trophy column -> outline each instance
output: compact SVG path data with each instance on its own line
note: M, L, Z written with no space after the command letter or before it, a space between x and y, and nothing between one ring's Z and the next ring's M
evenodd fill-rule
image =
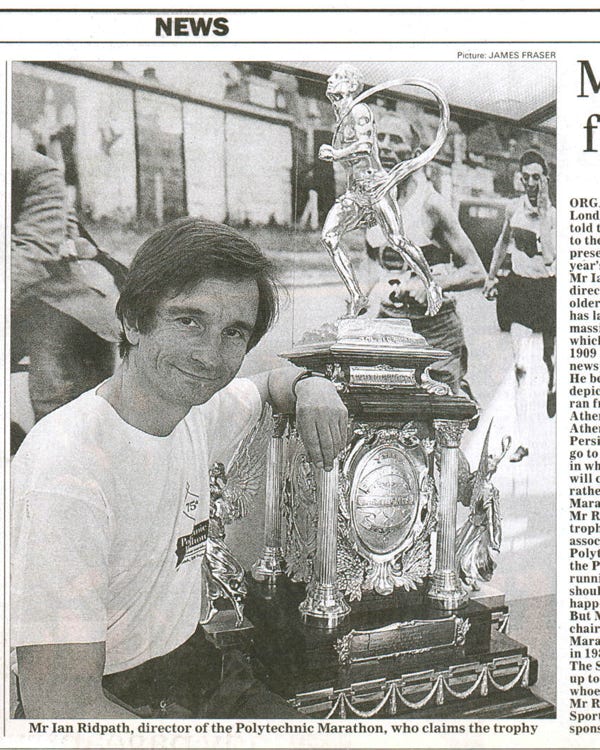
M284 434L288 419L283 415L274 415L274 422L273 433L270 441L267 460L266 495L264 541L262 553L251 569L253 578L257 581L262 582L275 583L278 576L282 575L284 571L284 565L281 544L281 503L282 481L285 455Z
M337 536L338 490L338 459L329 473L315 467L315 472L317 479L318 505L318 522L316 554L314 560L314 575L307 587L307 598L298 606L304 622L321 627L330 628L336 627L350 612L350 608L339 591L336 580Z
M464 421L434 419L437 443L441 446L437 541L436 550L436 565L428 595L433 606L441 609L452 610L463 606L468 600L468 596L459 579L456 568L456 525L458 482L458 451L462 435L468 423Z

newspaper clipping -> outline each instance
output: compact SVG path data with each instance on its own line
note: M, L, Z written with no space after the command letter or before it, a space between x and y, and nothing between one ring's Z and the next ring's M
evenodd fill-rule
M384 2L381 8L265 3L251 10L232 0L225 10L102 3L87 11L69 3L0 10L0 83L6 146L0 158L5 177L5 397L3 691L0 747L600 747L600 44L594 40L600 12L585 0L577 10L532 1L508 10L503 3L446 3L444 9Z

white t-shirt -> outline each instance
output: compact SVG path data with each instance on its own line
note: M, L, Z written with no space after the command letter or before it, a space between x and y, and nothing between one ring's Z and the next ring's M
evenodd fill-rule
M227 464L240 441L260 417L261 401L255 385L247 379L236 379L204 405L194 407L167 437L152 436L124 422L106 400L91 390L43 419L29 434L12 463L13 495L11 589L12 646L106 641L106 674L122 671L175 649L195 632L201 612L202 570L209 511L209 468L216 460Z

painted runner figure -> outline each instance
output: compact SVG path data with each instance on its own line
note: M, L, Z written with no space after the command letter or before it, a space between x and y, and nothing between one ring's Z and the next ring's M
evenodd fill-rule
M393 194L405 221L405 230L415 244L419 246L430 267L433 276L443 293L443 301L437 315L427 315L425 288L401 257L392 251L379 227L372 227L366 231L366 256L361 267L361 282L370 295L376 286L381 300L377 318L405 318L410 319L413 330L424 337L430 345L448 352L448 356L432 365L430 371L433 378L449 385L453 393L458 394L462 391L470 398L475 399L467 378L469 354L457 301L460 292L482 285L485 279L485 270L474 246L460 225L457 213L448 200L437 191L423 169L403 180ZM421 137L417 127L403 119L390 116L380 120L378 139L382 163L388 169L420 153ZM476 416L470 423L470 429L476 428Z
M436 315L442 303L442 294L432 275L422 251L404 235L402 217L392 192L397 183L430 161L444 142L449 118L448 105L441 91L427 82L416 80L394 81L375 87L360 95L363 85L361 74L354 66L344 64L337 67L328 80L327 95L334 108L337 124L332 145L322 144L318 157L325 161L340 161L347 172L347 190L336 201L325 221L321 238L350 295L348 306L348 317L355 317L365 312L368 306L368 297L362 293L355 272L340 242L344 234L361 226L380 226L391 248L406 260L426 289L428 315ZM382 166L379 155L376 124L371 109L364 101L366 97L386 87L400 84L419 86L434 94L440 107L441 119L436 138L430 147L416 158L401 163L388 173Z

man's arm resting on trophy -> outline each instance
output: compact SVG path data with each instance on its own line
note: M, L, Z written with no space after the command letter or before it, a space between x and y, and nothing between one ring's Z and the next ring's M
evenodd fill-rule
M251 378L256 385L263 401L270 403L275 411L281 413L295 413L297 429L308 453L309 459L320 468L327 470L332 468L334 459L346 445L348 418L347 409L341 400L333 383L324 377L313 377L297 378L304 372L299 368L291 366L276 369L256 375Z
M105 660L105 642L92 643L48 644L17 647L17 656L19 675L19 684L26 718L101 719L133 719L138 717L106 698L101 687Z
M485 278L485 270L482 262L474 246L462 228L451 206L440 197L434 201L431 207L434 214L436 230L443 244L451 251L453 258L453 264L446 264L440 267L433 267L432 272L435 280L443 291L460 291L482 286Z

